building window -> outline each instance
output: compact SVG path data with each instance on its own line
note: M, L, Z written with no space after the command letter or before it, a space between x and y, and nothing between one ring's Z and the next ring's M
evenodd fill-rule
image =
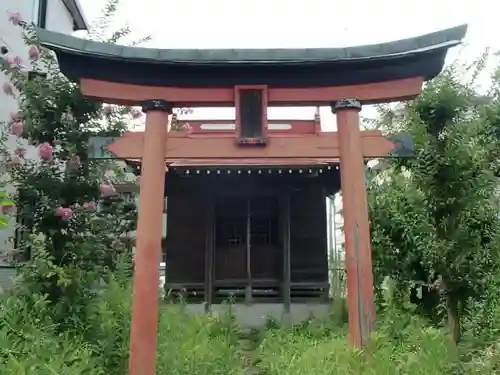
M47 14L48 4L48 0L35 0L35 15L34 20L37 27L45 29L46 28Z
M248 232L251 246L279 246L279 226L278 206L277 199L260 197L253 200L251 206L247 200L233 199L225 197L225 207L220 204L216 217L216 247L222 247L243 245L247 243L247 234Z

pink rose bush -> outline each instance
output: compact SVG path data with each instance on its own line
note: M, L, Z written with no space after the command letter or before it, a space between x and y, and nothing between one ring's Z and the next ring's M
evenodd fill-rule
M26 153L26 149L22 147L18 147L14 150L14 154L19 157L22 158L24 158Z
M95 211L97 208L97 204L95 202L91 201L89 202L85 202L83 205L84 208L89 211Z
M74 215L72 209L67 207L58 207L56 210L56 216L60 217L63 221L68 221L72 219Z
M29 48L28 52L28 56L31 61L37 61L40 57L40 52L39 48L35 45L31 45Z
M5 82L3 85L3 89L4 93L8 96L14 96L14 90L13 86L9 82Z
M115 196L117 192L116 191L115 187L110 183L101 183L100 186L100 194L101 198L107 198L113 196Z
M16 136L19 137L21 137L24 131L24 122L20 121L15 121L11 123L11 133Z
M51 162L53 159L53 148L49 143L45 142L39 146L39 155L42 160L47 162Z
M143 115L140 108L126 108L116 105L102 105L85 98L77 85L61 74L56 59L37 43L35 26L24 21L20 13L8 13L9 24L18 26L26 45L25 54L19 55L17 50L4 51L0 69L8 81L2 81L2 99L10 108L19 108L19 112L12 114L3 133L9 144L0 142L0 149L5 175L16 189L13 199L17 207L0 204L0 213L19 218L18 225L24 235L18 248L22 255L28 255L26 250L35 249L36 261L23 269L31 276L35 273L40 276L23 278L23 290L36 290L64 308L45 309L47 315L55 316L54 321L69 322L68 314L57 311L69 311L68 306L85 300L87 291L95 292L95 276L104 277L121 265L132 247L125 237L135 230L136 214L133 203L119 197L117 190L111 181L101 179L110 162L87 160L87 148L89 137L116 136L132 122L139 122ZM60 298L53 291L62 289L72 291ZM64 288L59 287L61 280L65 283ZM61 278L53 277L53 272L57 273ZM26 74L28 70L34 74Z
M9 12L8 15L8 21L14 25L17 26L21 25L24 22L21 13L17 12Z
M7 54L3 59L3 63L6 69L9 69L13 67L14 63L14 56L10 54Z

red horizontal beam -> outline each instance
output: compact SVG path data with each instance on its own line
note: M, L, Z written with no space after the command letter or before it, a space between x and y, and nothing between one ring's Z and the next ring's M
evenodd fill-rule
M187 88L147 86L111 82L82 78L80 82L81 89L84 96L96 99L107 103L129 105L136 105L146 100L155 99L162 99L173 103L177 106L196 107L215 107L234 106L235 96L234 88L230 87L220 88ZM268 104L276 106L299 105L311 106L328 105L333 101L348 98L354 98L368 104L412 99L422 91L423 77L410 78L384 82L345 86L324 87L288 88L268 88Z
M167 160L222 159L240 160L257 159L271 163L273 159L296 159L296 158L325 160L339 158L339 140L337 132L322 133L309 135L293 134L283 134L269 135L268 141L265 147L240 147L235 141L234 135L220 136L222 135L196 134L188 135L184 133L170 132L167 141L167 149L165 157ZM144 132L128 132L106 148L119 159L142 159ZM363 156L368 157L380 157L387 156L395 147L394 143L385 138L379 131L362 131Z

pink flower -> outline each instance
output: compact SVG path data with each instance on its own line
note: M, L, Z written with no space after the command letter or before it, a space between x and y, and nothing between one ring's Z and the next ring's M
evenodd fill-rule
M40 52L39 48L35 45L31 45L29 48L28 53L29 58L31 61L35 61L39 59L40 57Z
M52 161L53 157L53 148L49 143L45 142L46 143L41 144L39 148L39 155L42 160L49 161L49 162Z
M14 58L10 53L3 58L3 61L4 67L8 69L11 68L14 63Z
M13 60L13 64L17 67L21 67L23 63L23 62L22 58L19 56L15 56Z
M132 118L132 119L136 120L141 118L142 116L142 111L139 110L135 108L133 109L132 109L130 113Z
M21 121L16 121L11 123L11 133L19 137L23 134L24 128L24 123Z
M75 170L79 168L81 164L80 157L77 155L72 155L69 160L67 164L68 168L72 170Z
M26 153L26 149L22 147L19 147L15 149L14 153L19 157L24 158L24 157Z
M12 213L15 207L15 205L2 205L1 207L1 211L3 214L7 214Z
M100 194L101 198L103 198L110 197L116 195L116 190L114 186L110 183L104 183L100 184Z
M12 24L17 26L22 24L23 23L23 19L21 14L18 12L9 12L8 15L8 19Z
M56 210L56 216L60 217L63 221L67 221L73 218L73 211L71 208L59 207Z
M14 92L13 87L9 82L5 82L3 85L3 90L6 95L10 96L14 96Z
M92 202L85 202L83 205L84 208L91 211L95 211L97 208L97 206L95 202L91 201Z

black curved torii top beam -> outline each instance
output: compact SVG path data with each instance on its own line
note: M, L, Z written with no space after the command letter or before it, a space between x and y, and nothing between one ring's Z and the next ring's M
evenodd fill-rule
M414 77L424 77L427 81L441 72L448 49L460 44L466 33L467 25L455 27L408 39L379 44L342 48L266 49L160 49L129 47L87 40L42 29L36 31L42 45L54 51L57 55L61 70L68 78L77 81L81 78L153 86L163 86L203 88L218 87L232 87L238 85L265 85L285 88L339 86L381 82Z

